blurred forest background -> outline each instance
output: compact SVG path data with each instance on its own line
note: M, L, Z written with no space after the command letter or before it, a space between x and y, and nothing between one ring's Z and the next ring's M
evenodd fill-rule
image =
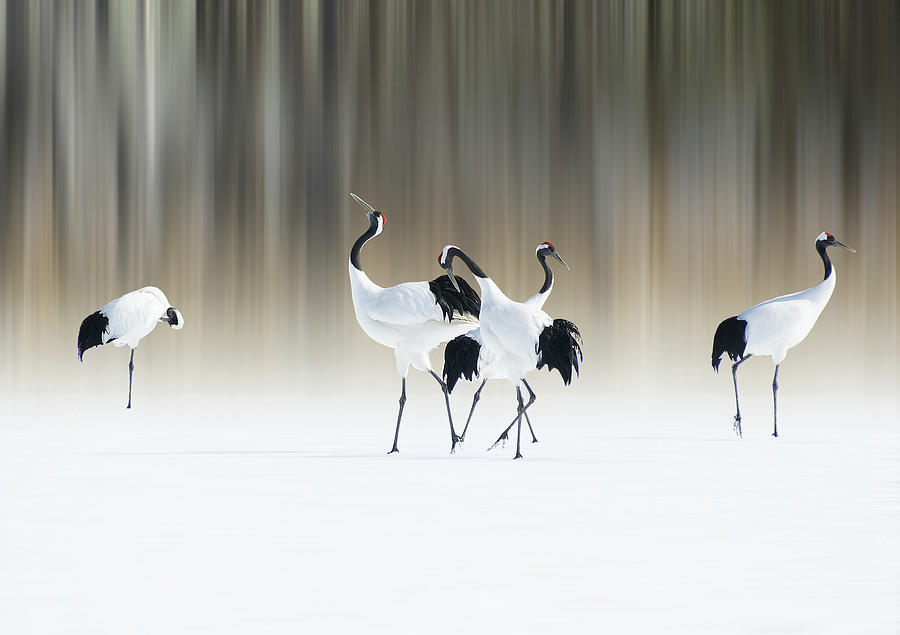
M542 276L533 254L537 242L552 240L573 270L559 273L547 312L578 322L586 339L581 394L652 389L730 392L730 377L714 376L708 362L717 322L759 301L817 284L823 275L813 239L827 230L859 251L834 253L839 283L812 336L787 358L781 383L826 393L840 386L889 393L897 389L898 205L900 6L897 2L437 1L56 2L0 0L0 395L79 391L106 381L125 397L127 351L93 349L79 366L74 348L80 320L113 298L143 285L159 285L185 316L186 328L176 333L160 326L137 351L135 379L176 393L257 390L328 392L378 387L398 389L392 354L364 337L354 318L347 277L348 249L367 223L348 193L356 192L390 217L385 232L363 251L364 268L380 285L437 277L436 256L447 242L466 248L513 298L536 292Z

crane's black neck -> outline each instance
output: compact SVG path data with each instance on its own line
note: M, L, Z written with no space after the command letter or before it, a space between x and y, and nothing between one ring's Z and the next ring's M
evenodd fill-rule
M463 251L456 247L451 247L447 253L446 264L448 267L452 265L453 258L458 256L463 260L473 275L479 278L488 278L487 274Z
M362 248L366 242L376 235L378 224L378 219L374 216L370 216L370 225L367 231L362 234L355 242L350 251L350 261L353 266L360 271L362 271L360 260L360 253Z
M545 279L543 284L539 291L540 294L549 292L552 287L554 279L552 271L546 260L546 249L541 249L537 254L538 259L545 272Z
M822 241L818 241L816 244L817 251L822 259L824 266L824 279L828 279L832 272L833 268L829 257L827 253L827 249L828 245Z

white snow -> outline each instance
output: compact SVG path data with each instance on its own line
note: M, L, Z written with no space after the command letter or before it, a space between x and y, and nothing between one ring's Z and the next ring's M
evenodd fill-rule
M508 398L487 398L463 449L452 457L440 395L411 390L398 455L388 456L397 400L385 394L335 400L181 399L136 393L134 411L126 412L115 396L8 403L0 430L0 632L13 634L272 633L897 633L900 582L900 494L895 403L853 405L811 417L809 396L784 397L779 439L772 438L763 399L746 401L743 441L731 434L728 385L712 404L690 399L631 407L631 400L582 402L558 393L538 400L532 415L540 444L524 444L525 461L511 461L515 446L484 452L507 419L509 387L500 383L485 390ZM457 419L462 419L471 390L453 398Z

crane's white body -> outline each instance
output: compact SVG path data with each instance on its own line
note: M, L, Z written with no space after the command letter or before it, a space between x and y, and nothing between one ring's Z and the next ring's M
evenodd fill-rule
M522 376L509 375L510 365L502 361L502 352L485 345L481 332L481 325L466 332L465 335L479 344L478 377L482 379L510 379L516 384ZM525 307L537 310L546 315L541 309L549 296L551 289L546 292L536 294L520 303ZM537 356L535 356L535 365L529 370L533 370L537 362ZM547 316L547 320L552 320Z
M103 335L103 344L111 342L117 347L125 347L136 348L142 338L149 334L166 315L167 311L171 306L163 291L154 286L148 286L141 289L130 292L110 302L100 309L100 313L108 318L109 322L106 330ZM178 312L178 324L171 327L181 329L184 323L180 312Z
M410 282L384 288L371 281L366 274L349 263L349 270L352 298L358 323L365 333L376 342L394 349L398 373L405 378L410 364L417 369L424 372L432 371L429 353L441 344L469 331L477 321L469 316L455 316L452 322L448 322L437 304L427 282Z
M796 293L782 296L757 304L738 315L738 319L746 321L746 343L745 355L769 356L777 366L785 359L788 350L803 341L808 335L830 299L835 287L836 273L832 264L830 274L821 283L809 289Z
M509 366L502 361L502 352L484 345L480 326L465 333L466 336L479 344L478 377L485 379L511 379L517 382L521 377L512 377L508 376ZM545 272L545 283L541 286L541 290L522 302L522 311L532 310L539 320L550 319L547 315L540 311L552 292L554 281L553 273L544 261L548 253L567 267L550 242L543 242L537 246L535 253ZM501 290L500 295L509 302L515 303L505 296Z
M482 344L479 354L479 375L484 379L505 378L518 385L528 372L535 369L539 360L537 346L541 332L554 321L540 307L546 299L534 297L525 302L517 302L507 297L490 277L483 278L475 276L480 287L482 300L479 329L476 337L468 335Z

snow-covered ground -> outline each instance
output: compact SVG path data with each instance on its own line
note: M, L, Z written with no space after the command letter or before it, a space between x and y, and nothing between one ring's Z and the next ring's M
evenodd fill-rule
M388 456L396 400L383 395L337 401L150 398L144 390L131 413L112 397L38 402L27 399L6 407L0 429L0 632L13 634L384 633L897 633L900 580L900 474L895 402L830 407L811 417L808 398L784 399L781 439L771 439L765 394L746 404L743 441L731 435L728 392L691 418L692 400L632 409L630 400L588 402L553 395L536 403L533 420L541 443L525 445L526 460L511 462L514 446L485 453L508 413L488 398L464 448L452 457L439 395L411 395L398 455ZM461 419L470 390L453 402Z

